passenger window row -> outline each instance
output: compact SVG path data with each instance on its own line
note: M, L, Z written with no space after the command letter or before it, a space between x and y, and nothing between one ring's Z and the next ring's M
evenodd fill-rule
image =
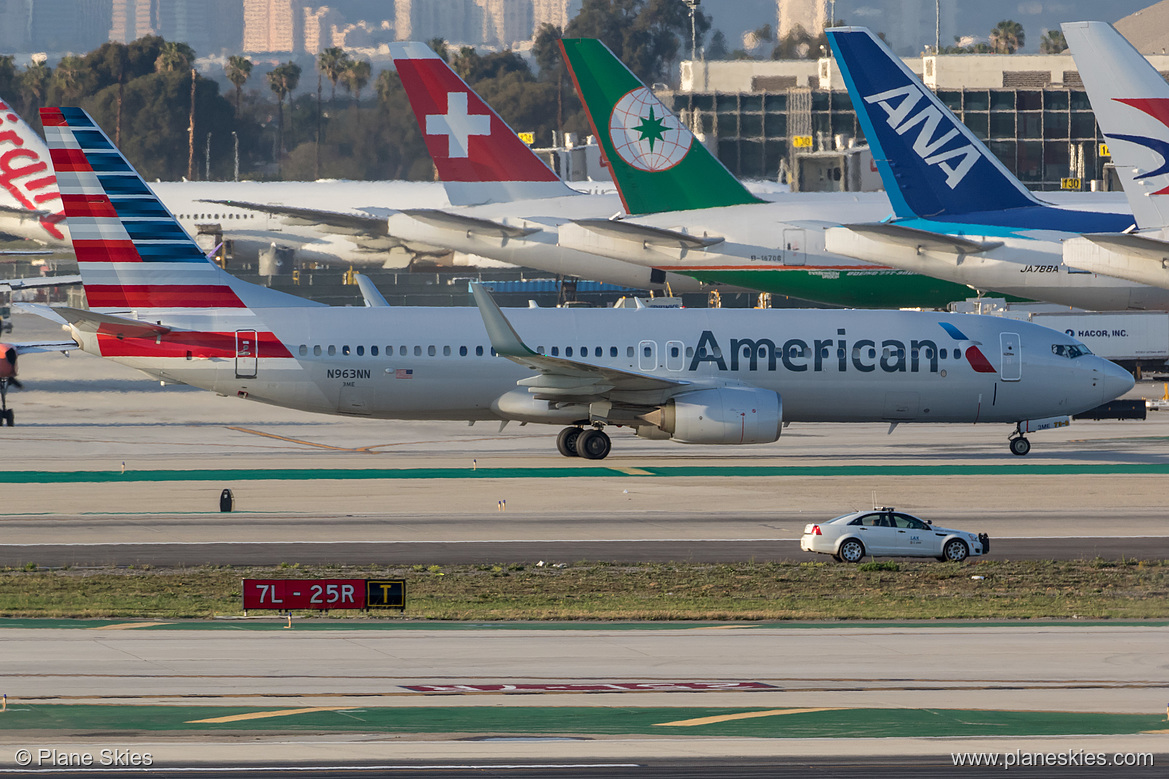
M199 214L179 214L176 218L181 220L190 219L256 219L256 214L236 214L232 213L218 214L209 214L201 213Z
M359 345L353 347L349 345L333 346L312 345L310 350L314 356L366 356L378 357L381 353L380 347L376 345L369 346ZM407 356L411 354L416 357L422 357L424 347L416 345L411 348L405 345L399 345L396 352L398 356ZM486 352L495 357L496 353L492 347L473 346L474 356L483 356ZM430 345L424 348L426 356L438 356L440 347ZM472 348L465 346L459 346L456 351L459 356L466 357L472 353ZM446 345L441 347L442 356L453 356L456 348ZM300 356L308 356L310 349L310 345L300 344L298 351ZM387 345L384 349L384 356L391 357L395 355L395 346Z

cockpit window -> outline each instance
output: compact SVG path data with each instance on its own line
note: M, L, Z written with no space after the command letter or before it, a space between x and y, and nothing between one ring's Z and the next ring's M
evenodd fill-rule
M1082 344L1053 344L1052 350L1055 355L1074 359L1082 356L1091 354L1090 350Z

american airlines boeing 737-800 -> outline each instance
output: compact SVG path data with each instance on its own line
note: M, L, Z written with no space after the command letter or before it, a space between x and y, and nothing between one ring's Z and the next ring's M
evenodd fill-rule
M564 455L600 459L610 452L609 427L630 426L641 436L701 444L745 444L775 442L786 421L986 422L1013 423L1071 415L1112 399L1133 387L1130 375L1066 335L1030 323L967 315L897 311L638 309L605 310L521 309L504 314L481 288L476 288L477 308L331 308L238 280L209 261L83 109L41 110L63 205L91 309L57 308L83 350L128 364L158 378L291 408L390 419L509 420L564 425L557 444ZM1016 455L1029 449L1020 424L1011 440Z

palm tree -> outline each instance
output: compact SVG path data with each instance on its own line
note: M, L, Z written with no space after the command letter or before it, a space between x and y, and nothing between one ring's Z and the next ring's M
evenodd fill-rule
M345 71L342 77L344 85L347 91L355 95L355 103L359 103L361 90L367 85L371 75L371 66L369 62L364 60L353 60Z
M1061 30L1057 29L1052 29L1046 31L1040 42L1040 52L1043 54L1059 54L1067 50L1068 46L1065 37Z
M232 55L228 60L225 70L228 80L234 85L236 93L236 111L237 117L240 111L242 88L249 78L253 68L253 62L241 55Z
M52 75L51 86L55 90L59 100L65 104L75 104L80 97L85 91L88 72L81 57L70 55L62 58Z
M268 85L278 98L278 136L279 156L283 155L284 151L283 132L283 102L298 85L302 69L294 62L290 61L282 65L278 66L268 73Z
M41 105L47 93L51 77L51 70L42 59L41 61L31 63L20 77L20 88L28 106L34 109Z
M990 45L997 54L1013 54L1024 46L1025 40L1025 33L1021 24L1012 20L1003 20L998 23L991 32L989 38Z
M318 68L330 82L332 87L330 103L335 103L335 95L338 82L343 78L345 73L352 63L349 54L339 47L331 47L322 51L318 58Z
M166 41L163 45L160 53L155 62L155 71L161 73L186 72L192 69L195 58L195 52L189 45L180 42Z
M350 63L343 76L346 89L354 93L355 99L353 106L358 123L360 121L359 105L361 91L368 84L371 74L371 66L369 62L364 60L355 60Z

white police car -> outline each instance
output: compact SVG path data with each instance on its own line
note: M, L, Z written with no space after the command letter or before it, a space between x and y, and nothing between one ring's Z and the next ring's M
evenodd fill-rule
M866 556L909 557L933 557L943 561L961 562L970 556L985 555L989 550L989 537L985 534L976 534L936 527L928 522L888 507L850 513L824 522L807 524L800 541L801 550L831 555L838 561L857 563Z

